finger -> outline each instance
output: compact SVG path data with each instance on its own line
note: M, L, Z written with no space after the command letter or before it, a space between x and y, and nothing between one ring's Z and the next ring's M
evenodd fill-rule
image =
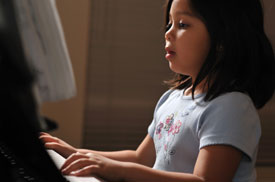
M40 139L44 142L58 142L59 144L59 139L55 137L44 135L40 136L39 139Z
M63 170L62 169L62 173L65 175L68 175L73 171L79 170L89 165L91 165L92 160L91 162L89 159L85 158L80 158L82 159L78 159L73 162Z
M53 136L49 134L44 132L40 132L39 134L40 138L42 136L46 136L53 137Z
M40 135L45 135L52 136L48 133L44 132L40 132Z
M39 138L53 138L58 139L56 137L49 135L45 135L47 134L43 135L40 135Z
M54 150L56 152L62 156L62 157L66 158L76 151L68 150L66 147L61 144L53 142L48 142L50 143L45 143L44 145L46 149Z
M100 168L96 165L90 165L88 166L87 166L79 170L73 171L69 174L71 175L76 176L88 176L94 174L96 174L96 171Z
M61 170L64 170L66 168L72 163L77 160L83 158L87 158L85 159L89 158L87 155L83 154L76 152L78 153L75 153L69 156L65 162L64 163L62 167L61 166Z
M48 142L44 144L45 148L54 150L58 152L58 151L62 151L63 147L61 144L54 142Z

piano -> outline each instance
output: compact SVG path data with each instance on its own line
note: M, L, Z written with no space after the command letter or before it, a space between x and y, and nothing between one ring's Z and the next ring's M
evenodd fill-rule
M48 151L44 147L43 143L39 139L39 132L42 131L41 124L41 117L39 114L36 100L33 93L33 84L36 78L27 63L24 53L20 36L16 22L14 8L14 0L0 0L0 85L0 160L1 181L8 182L83 182L102 182L103 180L95 177L83 178L63 176L57 166L57 162L60 158L50 156Z

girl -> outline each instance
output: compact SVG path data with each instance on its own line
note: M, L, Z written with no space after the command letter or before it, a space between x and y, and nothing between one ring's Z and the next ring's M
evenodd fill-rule
M155 109L153 121L148 129L148 134L136 151L102 152L75 148L61 140L44 133L40 137L45 143L46 147L55 151L67 158L62 168L63 174L80 176L89 175L97 175L110 181L172 181L191 182L256 182L255 166L258 144L261 133L260 121L256 110L264 106L274 93L274 57L271 45L264 32L262 7L259 0L168 0L167 5L167 14L166 18L167 28L165 35L166 44L165 49L167 53L166 58L172 71L176 73L175 78L168 83L172 86L160 99Z

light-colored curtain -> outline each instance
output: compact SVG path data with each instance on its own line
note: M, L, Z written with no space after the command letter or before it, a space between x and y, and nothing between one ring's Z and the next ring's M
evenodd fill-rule
M147 128L152 120L154 107L161 94L168 88L163 85L163 80L167 79L171 77L167 62L164 58L164 31L163 27L164 19L163 10L164 0L155 0L151 1L145 0L93 0L91 10L90 46L89 51L87 86L87 95L84 130L84 147L102 150L135 149L147 133Z

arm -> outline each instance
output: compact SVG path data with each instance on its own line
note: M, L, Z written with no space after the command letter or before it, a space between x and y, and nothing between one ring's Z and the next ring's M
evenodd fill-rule
M104 156L105 157L116 160L126 162L132 162L141 164L149 166L153 166L155 159L155 152L154 145L153 141L149 135L145 138L136 151L127 150L123 151L106 152L96 151L85 149L78 149L72 146L60 139L56 137L54 137L47 133L41 133L40 138L45 144L46 149L51 149L55 151L61 155L65 158L67 158L71 155L75 153L89 154L91 153Z
M84 149L78 149L77 151L84 154L91 153L99 155L115 160L126 162L132 162L137 163L148 166L153 166L155 159L155 152L154 143L150 136L148 134L136 150L130 150L118 151L108 152L96 151Z
M199 153L193 174L179 173L171 172L167 172L155 170L145 167L134 164L124 164L124 174L126 181L152 181L189 182L232 182L234 176L240 162L242 155L240 151L230 146L220 145L210 146L201 149Z
M78 176L82 176L94 174L106 179L112 180L133 181L152 181L187 182L231 182L233 178L238 166L242 156L242 153L238 150L230 146L220 145L212 146L205 147L200 150L194 170L193 174L182 173L176 172L171 172L156 170L146 166L140 164L129 162L121 162L110 159L97 155L93 154L89 156L81 154L77 155L73 155L67 160L62 172L65 174L75 175Z
M202 177L205 181L214 182L221 182L219 181L228 182L232 182L234 176L240 163L243 153L239 150L231 146L227 145L212 145L214 146L209 146L205 147L200 150L194 170L194 174Z

